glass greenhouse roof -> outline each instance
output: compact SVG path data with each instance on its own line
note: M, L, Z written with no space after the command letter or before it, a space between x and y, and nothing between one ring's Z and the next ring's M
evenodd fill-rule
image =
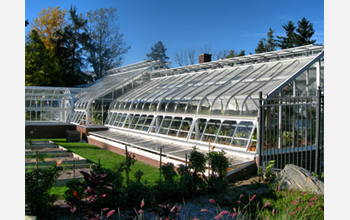
M256 141L256 132L259 101L259 93L262 92L263 98L267 98L289 94L295 96L315 95L317 86L323 86L323 64L321 64L324 53L323 46L308 45L302 47L260 54L234 58L177 68L160 70L159 77L153 78L113 100L110 104L108 114L105 120L104 125L116 130L140 135L145 134L153 136L162 140L167 139L206 146L208 142L218 145L225 151L234 147L243 151L256 151L252 147Z
M257 116L258 102L259 91L263 93L263 97L267 97L277 93L295 79L307 69L312 66L314 60L318 60L321 54L312 54L314 55L296 57L292 59L283 59L276 61L248 64L244 64L213 69L202 70L194 72L156 78L121 96L114 100L110 106L110 111L131 111L154 112L163 112L185 114L196 114L232 116ZM314 76L312 80L317 80Z

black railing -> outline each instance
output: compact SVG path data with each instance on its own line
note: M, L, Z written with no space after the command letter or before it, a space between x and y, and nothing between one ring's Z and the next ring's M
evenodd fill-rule
M262 95L260 93L259 123L258 134L258 159L259 168L264 168L269 161L274 160L274 170L282 170L286 164L294 164L316 173L322 173L324 168L324 96L319 88L316 96L288 97L279 97L266 99L262 99Z

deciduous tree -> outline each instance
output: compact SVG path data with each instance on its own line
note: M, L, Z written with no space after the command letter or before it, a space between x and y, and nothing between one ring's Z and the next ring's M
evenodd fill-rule
M40 13L39 12L38 17L33 20L30 25L31 30L35 30L38 34L42 41L49 50L52 51L54 50L54 46L51 41L50 39L53 38L57 41L57 34L55 37L54 33L58 31L58 32L62 32L64 28L64 26L67 24L66 13L68 11L59 9L59 6L58 6L54 8L49 7L46 9L42 9ZM31 31L29 34L30 35Z
M87 49L87 59L90 64L94 70L95 75L96 79L100 78L104 75L104 71L121 66L124 56L131 47L126 45L123 40L123 35L119 31L119 26L116 22L119 16L116 13L116 8L110 8L102 8L97 10L91 11L87 13L88 24L84 26L84 30L90 36L89 43Z

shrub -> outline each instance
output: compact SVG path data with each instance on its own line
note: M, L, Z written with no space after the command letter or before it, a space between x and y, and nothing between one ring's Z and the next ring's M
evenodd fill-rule
M190 156L189 161L191 163L190 168L193 168L194 170L194 172L197 176L197 173L206 171L205 170L205 168L206 160L205 155L195 150L193 150L190 152Z
M160 167L161 171L161 172L165 179L165 181L168 181L173 182L173 178L178 175L174 169L174 164L169 162L168 163Z
M41 168L25 173L25 202L28 207L34 216L35 214L39 218L47 218L50 213L50 209L52 208L52 204L56 201L56 195L50 195L50 190L54 183L60 175L59 172L64 168L55 166L47 169L41 169Z
M213 171L218 173L220 178L223 179L225 176L227 172L228 166L229 168L229 163L228 158L224 155L227 154L223 151L211 151L208 155L208 159L211 163L211 167Z
M139 182L130 181L129 185L126 188L126 196L127 194L126 205L129 207L139 207L139 202L143 200L144 200L144 203L148 206L155 204L155 195L153 187L143 184Z

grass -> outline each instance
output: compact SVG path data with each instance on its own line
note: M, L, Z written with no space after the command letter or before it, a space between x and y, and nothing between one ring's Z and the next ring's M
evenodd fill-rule
M92 163L98 164L100 158L100 163L103 168L114 169L120 162L125 162L125 156L120 155L116 153L97 147L97 146L86 143L72 142L68 143L65 139L51 139L52 142L53 140L56 144L60 145L68 150L73 152L85 158ZM131 165L130 180L135 181L134 173L140 170L145 173L144 174L141 179L142 182L146 180L148 184L149 183L155 183L159 178L159 169L150 165L143 163L139 161L135 161L137 162L132 166ZM126 175L127 174L123 173L124 180L126 180Z

